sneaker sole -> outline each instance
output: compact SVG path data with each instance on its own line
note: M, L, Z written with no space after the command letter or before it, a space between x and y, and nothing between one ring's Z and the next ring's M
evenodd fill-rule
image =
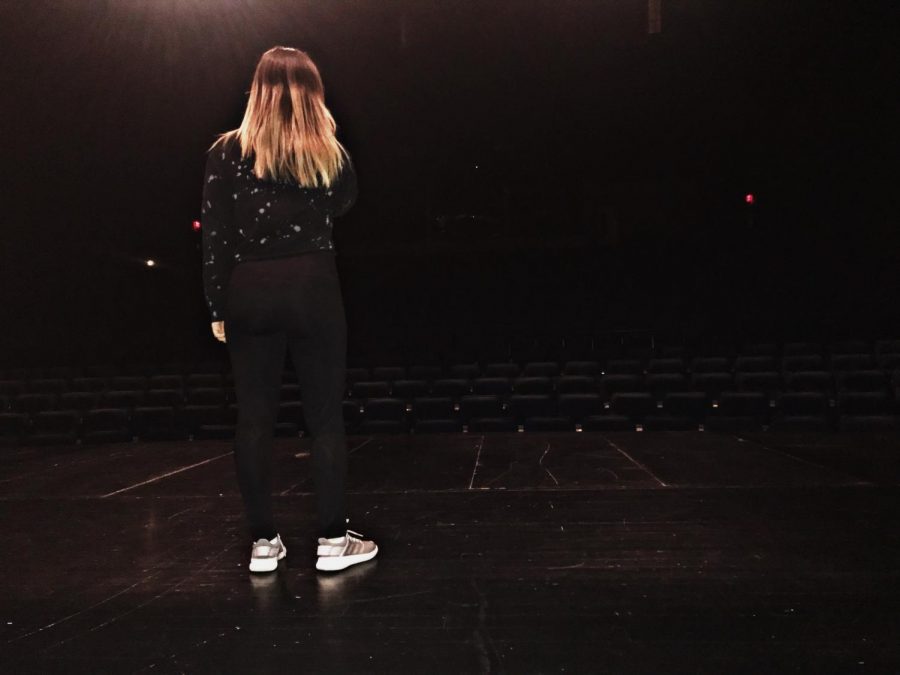
M270 572L276 570L278 565L278 561L286 557L286 552L282 551L277 558L267 558L251 559L249 566L249 570L253 572Z
M323 571L336 571L344 569L352 565L368 561L375 557L378 552L377 544L373 550L367 553L345 556L320 556L317 561L316 565L316 569Z

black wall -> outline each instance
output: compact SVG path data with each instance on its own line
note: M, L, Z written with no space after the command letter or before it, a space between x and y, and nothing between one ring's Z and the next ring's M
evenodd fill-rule
M701 332L784 335L899 332L893 299L900 287L897 269L897 11L891 3L663 1L663 33L647 35L645 1L597 2L296 2L140 2L85 0L5 3L0 10L4 147L0 263L0 346L9 364L92 360L116 353L137 358L215 352L200 287L198 238L189 225L198 216L204 152L217 133L237 125L258 54L277 43L308 49L324 73L327 98L360 170L361 199L336 232L351 331L355 336L494 325L541 329L642 327L676 338ZM746 191L758 196L753 210L741 202ZM148 256L160 262L152 271L141 264Z

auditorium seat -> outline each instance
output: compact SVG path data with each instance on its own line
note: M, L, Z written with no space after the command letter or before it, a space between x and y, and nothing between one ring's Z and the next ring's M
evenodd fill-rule
M32 416L32 426L27 439L27 444L38 445L50 445L75 444L78 440L80 417L76 411L47 411L39 412Z
M431 393L436 396L448 396L457 400L462 396L471 392L472 388L469 380L458 378L444 378L433 381Z
M360 367L347 367L346 372L345 379L348 386L361 381L371 381L371 376L368 367Z
M781 375L777 372L740 372L735 374L735 384L738 391L763 393L770 401L775 399L784 389Z
M605 375L641 375L644 371L640 360L636 359L618 359L614 358L607 361L601 372Z
M83 367L83 373L84 377L93 378L98 378L106 380L117 375L118 371L116 367L110 364L93 364Z
M876 359L877 367L885 371L890 372L896 369L900 369L900 353L892 353L889 352L876 355Z
M603 374L599 380L599 390L608 400L615 394L621 392L632 392L643 391L644 386L643 377L636 374Z
M827 396L821 392L788 392L780 395L777 400L770 428L774 431L807 432L821 432L828 431L831 427L829 419L829 404Z
M691 360L690 372L694 374L703 373L730 373L732 369L730 359L726 357L716 356L708 356L704 357L696 357Z
M191 370L191 366L184 362L172 361L163 363L157 368L157 372L163 375L172 375L180 377Z
M188 404L181 409L180 414L182 425L192 439L220 439L233 438L236 424L236 414L226 406L222 404L215 405L205 404Z
M349 392L350 397L356 399L364 399L390 396L390 384L386 381L359 381L351 384Z
M81 377L73 378L70 382L69 391L76 391L100 393L107 389L107 382L105 378L97 377Z
M652 358L648 361L647 368L647 373L652 375L661 374L685 374L685 364L683 358Z
M297 436L301 431L306 433L307 429L303 412L303 405L301 400L287 400L279 402L279 407L276 419L276 428L275 433L279 436Z
M595 415L602 415L604 410L601 397L598 393L590 392L583 393L561 393L558 395L557 404L559 414L567 418L577 425L581 425L585 418Z
M377 366L372 369L371 379L374 381L386 381L390 383L394 382L396 380L402 380L407 377L406 368L402 366Z
M697 372L692 374L691 379L691 390L697 392L701 392L713 399L717 399L721 396L723 392L731 390L735 387L733 376L727 372Z
M132 409L136 406L142 405L144 397L143 391L127 390L109 390L102 393L98 405L102 408L118 408L128 410Z
M417 433L446 432L462 431L462 424L458 414L458 406L451 397L443 396L423 396L414 398L411 407L411 413L413 421L413 431Z
M0 413L0 446L15 446L20 444L28 432L29 428L29 424L28 415L21 413Z
M461 397L460 402L460 417L463 423L469 431L515 431L516 427L513 419L507 413L500 396L488 394L468 394Z
M560 374L560 366L558 362L554 361L535 361L526 363L522 371L522 376L527 377L541 377L554 378Z
M868 370L876 367L875 359L871 354L863 353L857 353L855 354L837 354L832 356L830 360L830 364L832 372L837 372L855 370Z
M733 369L735 373L748 373L773 372L778 368L774 357L770 356L740 356L735 359Z
M107 379L107 390L114 391L134 391L143 392L146 388L147 377L141 376L125 376L121 375L112 377Z
M566 376L582 376L594 378L598 377L601 373L600 364L596 361L567 361L564 365L561 375Z
M57 395L48 393L21 393L12 398L11 403L11 410L14 412L25 413L31 415L41 412L55 410L57 402Z
M477 363L457 363L452 365L448 368L447 373L450 379L458 379L473 380L481 375L480 369Z
M613 394L609 403L609 408L613 414L623 416L629 419L633 425L641 424L646 416L655 412L657 408L657 404L651 394L644 392L620 392Z
M775 343L769 342L762 342L758 343L750 343L740 346L740 354L743 356L759 356L776 357L778 352L778 347Z
M500 378L511 379L520 376L520 368L517 363L507 362L486 363L481 377L490 378Z
M753 431L761 430L766 423L769 410L769 403L767 398L762 394L754 392L732 392L722 392L717 407L706 417L705 429L709 431L734 432Z
M876 355L887 354L900 354L900 339L881 339L876 341L875 346L875 351Z
M179 375L169 375L154 375L149 377L147 381L147 386L148 390L154 389L159 390L174 390L179 391L184 389L184 385L183 378Z
M686 391L689 387L687 379L681 372L659 372L648 374L645 379L645 389L657 400L661 400L667 393L679 391Z
M549 376L522 376L513 380L512 385L512 392L519 394L551 394L553 391L553 382Z
M71 380L74 377L78 377L81 373L81 369L76 366L52 366L41 369L41 377L49 379L61 379L65 381Z
M33 393L43 393L59 395L67 390L66 380L57 378L53 379L32 379L28 384L28 392Z
M224 405L227 400L226 392L224 388L220 387L198 387L187 389L185 400L188 405L195 406L209 406Z
M643 422L644 428L648 430L670 431L695 430L700 428L711 408L710 398L704 393L696 391L667 392L662 401L662 407L647 415Z
M143 397L142 405L146 407L167 407L178 408L186 403L181 389L149 389Z
M596 389L595 379L593 377L581 375L560 375L556 382L556 390L558 395L576 393L595 393Z
M476 377L472 382L472 389L474 394L492 394L500 396L506 396L512 392L512 378L500 376L492 377Z
M821 371L825 369L825 363L822 356L815 354L806 354L808 355L785 356L782 361L782 370L786 373L790 372L811 371Z
M848 355L867 354L872 350L869 341L852 339L833 342L829 347L829 352L833 355Z
M418 380L402 379L400 380L395 380L391 386L391 395L409 402L417 396L426 396L430 393L427 380Z
M167 440L186 439L189 435L187 430L180 422L180 417L176 408L172 406L158 405L135 406L132 413L132 431L141 440Z
M838 395L837 403L838 419L838 428L842 431L856 431L893 430L898 428L898 412L895 400L885 392L843 392Z
M185 379L185 389L222 389L225 384L224 376L220 373L190 373Z
M132 440L133 435L130 429L128 410L117 408L96 408L85 413L82 419L82 437L85 443L123 442Z
M823 349L821 344L810 342L786 342L783 348L783 353L784 357L795 356L820 355L823 354Z
M791 392L820 392L830 396L834 393L834 383L831 374L825 371L797 371L799 372L786 373L784 378L785 384L785 390Z
M850 370L846 371L841 371L836 373L836 390L839 392L849 391L850 392L887 392L889 388L889 381L887 375L881 370Z
M434 380L442 378L443 370L439 365L418 364L416 365L410 365L408 369L408 378L416 380L426 380L430 385Z
M61 410L73 410L83 414L84 412L98 406L100 396L97 392L83 391L69 391L60 395L57 404L57 408Z
M9 379L0 380L0 393L11 398L21 393L25 393L26 389L26 384L25 380Z
M568 418L558 413L557 402L555 398L547 394L533 393L535 394L514 394L509 397L509 412L518 427L525 431L565 431L575 429Z
M361 433L389 433L393 434L406 433L409 428L405 402L399 398L391 397L377 397L367 399L363 405L362 418L360 426Z

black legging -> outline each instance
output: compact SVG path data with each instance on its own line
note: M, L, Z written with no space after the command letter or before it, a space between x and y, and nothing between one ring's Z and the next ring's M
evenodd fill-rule
M287 346L296 370L307 428L312 438L311 457L317 509L319 536L338 537L346 534L345 489L347 457L342 408L346 367L346 324L340 284L333 251L319 251L287 257L238 263L232 272L227 289L225 315L226 344L230 355L238 407L238 417L234 451L238 482L245 505L252 539L276 537L271 497L271 453Z

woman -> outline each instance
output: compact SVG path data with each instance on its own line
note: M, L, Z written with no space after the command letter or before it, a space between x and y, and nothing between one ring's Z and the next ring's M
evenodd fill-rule
M346 363L346 324L332 236L333 219L349 210L357 196L356 176L349 154L335 136L336 124L324 101L324 88L318 70L306 52L279 46L264 52L257 65L241 127L221 134L209 150L203 187L202 224L204 291L216 338L227 343L239 409L234 451L238 482L246 510L252 542L249 570L256 572L273 571L287 552L275 525L272 509L270 472L272 446L285 353L288 348L298 377L307 428L312 438L312 460L319 530L317 570L338 570L374 558L378 546L346 528L344 497L347 457L342 408Z

